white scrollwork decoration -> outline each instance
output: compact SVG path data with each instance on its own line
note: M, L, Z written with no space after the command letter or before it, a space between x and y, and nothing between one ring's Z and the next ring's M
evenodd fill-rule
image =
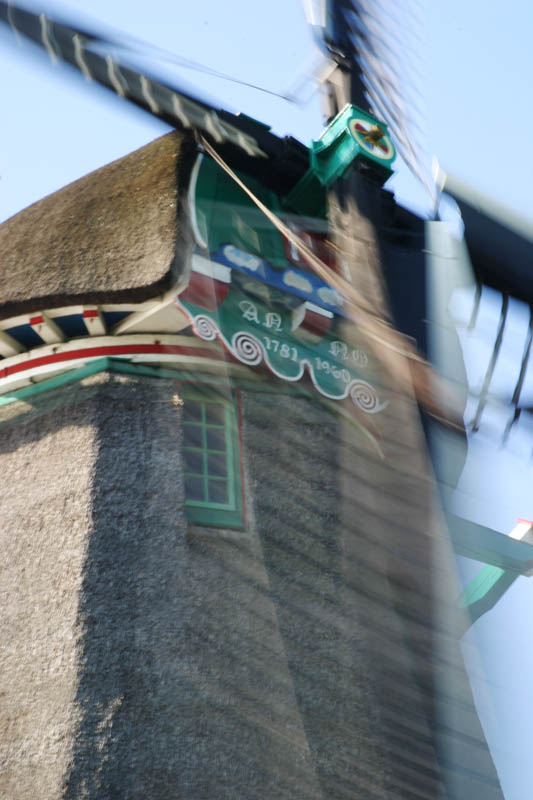
M366 413L373 414L380 412L388 406L388 401L381 403L375 388L365 381L361 380L354 380L350 386L349 393L352 400L356 406Z
M259 341L249 334L244 332L236 332L232 338L232 348L235 354L240 361L248 365L255 365L260 363L263 358L263 350Z
M217 328L211 319L204 315L199 315L194 318L194 329L197 335L202 339L206 341L213 341L217 335Z

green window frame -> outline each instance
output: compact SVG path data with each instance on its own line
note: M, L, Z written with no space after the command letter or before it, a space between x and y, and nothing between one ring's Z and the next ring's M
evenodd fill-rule
M184 393L182 418L184 478L185 488L185 509L188 520L194 524L214 527L244 529L238 414L236 397L226 398L215 392L196 391Z

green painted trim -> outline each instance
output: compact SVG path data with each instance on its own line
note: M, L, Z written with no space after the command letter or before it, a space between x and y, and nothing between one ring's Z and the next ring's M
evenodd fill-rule
M255 279L239 276L239 282L230 288L216 310L206 309L181 296L177 301L194 325L207 325L213 337L217 335L219 339L235 358L245 363L264 364L279 378L292 382L299 381L307 371L317 392L330 399L341 400L351 395L354 404L358 405L356 384L365 386L364 392L368 394L367 404L360 409L376 415L389 403L380 398L378 361L368 351L360 331L355 330L349 341L342 340L334 326L324 332L319 341L311 342L294 330L294 304L301 306L300 299L289 298L278 290L260 285ZM241 350L244 341L256 357L251 362ZM254 295L259 285L261 289L261 296ZM268 305L271 299L277 303L273 306ZM331 327L331 320L326 321Z
M229 398L222 397L217 392L191 389L185 393L185 403L187 399L196 400L200 403L217 402L224 406L225 410L224 430L226 430L228 482L228 504L225 506L207 501L192 501L185 499L185 512L189 522L202 526L237 529L241 530L245 529L242 499L242 481L240 459L240 450L237 403L234 394ZM203 442L202 449L204 456L207 451L204 423L203 428ZM208 471L204 474L207 481L209 475Z
M215 373L196 374L195 368L190 370L180 369L175 370L164 368L142 366L118 359L107 359L112 362L110 371L145 375L151 377L168 378L200 384L204 384L216 386L224 386L228 388L237 388L252 391L259 391L272 394L299 395L307 397L316 397L316 392L298 385L291 385L284 382L279 385L262 381L246 380L236 376L221 377Z
M207 507L203 508L190 506L186 506L185 509L187 520L191 523L203 527L212 527L224 529L244 530L245 526L243 522L242 512L213 509Z
M276 228L262 213L242 190L210 157L204 156L198 174L195 196L195 210L199 232L208 245L209 252L214 254L222 245L230 243L245 251L253 253L265 259L274 267L285 268L289 266L284 247L282 237ZM271 211L278 213L281 208L280 200L274 191L270 190L254 178L243 173L237 172L253 192Z
M463 591L459 599L459 604L461 608L465 608L481 600L500 579L507 572L503 569L486 564L468 584Z
M341 417L349 424L369 443L373 446L382 460L384 455L376 438L360 423L333 400L327 399L320 394L300 383L290 383L280 380L279 385L273 378L270 382L247 380L236 377L228 378L209 373L200 374L182 369L177 370L134 364L119 358L103 357L81 368L73 369L53 378L20 389L0 397L0 407L67 384L78 381L102 371L121 374L129 374L157 378L165 378L205 387L201 390L206 392L208 388L230 390L235 389L266 394L298 397L317 402L330 413Z
M141 375L148 377L174 379L203 384L226 386L230 385L244 390L257 391L274 394L299 395L307 397L315 397L315 393L303 387L283 383L280 387L271 383L249 380L243 380L238 377L231 377L230 381L215 374L196 374L194 370L172 369L146 366L132 363L125 360L111 357L102 357L80 368L68 370L61 374L13 391L0 396L0 407L37 395L45 391L52 390L83 379L103 371L107 371L120 374L128 374Z
M510 537L485 527L453 515L448 515L448 525L455 552L462 556L484 562L485 565L464 589L459 598L459 606L467 611L470 625L494 607L521 574L529 573L533 566L533 545Z
M533 545L517 540L488 528L454 515L447 515L449 529L454 549L457 554L512 572L516 575L528 573L533 567Z
M52 378L30 385L0 396L0 407L41 393L42 392L58 388L70 383L82 380L87 377L107 369L112 370L111 358L106 357L96 360L80 368L69 370Z
M357 106L347 104L327 126L318 140L311 142L309 150L311 166L283 200L283 205L301 214L308 215L324 216L326 212L326 189L347 172L351 167L359 162L370 165L383 183L392 175L391 165L397 155L385 123ZM355 119L359 119L373 125L379 125L389 140L391 155L385 159L379 158L353 135L350 124Z
M459 599L460 607L466 609L470 618L471 625L484 614L491 610L515 581L519 577L517 573L490 565L485 565L464 589Z

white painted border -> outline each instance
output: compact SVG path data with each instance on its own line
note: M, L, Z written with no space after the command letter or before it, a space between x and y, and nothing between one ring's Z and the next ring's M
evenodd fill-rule
M218 262L206 258L198 254L193 254L192 259L192 270L197 273L225 283L231 283L231 268Z
M199 247L206 249L208 248L208 244L202 236L199 229L196 211L196 189L200 168L204 157L203 153L200 153L197 158L192 170L188 190L188 202L190 217L190 221L195 240Z
M177 303L189 318L196 336L207 342L214 341L216 337L234 358L250 366L257 366L263 361L270 371L281 379L290 382L295 382L301 379L306 367L316 391L329 399L339 401L349 396L356 407L365 413L373 415L383 411L389 404L388 400L380 402L376 389L369 382L357 378L353 379L346 384L344 391L341 395L328 393L317 382L313 365L307 358L298 362L299 371L293 378L277 371L268 357L268 353L259 339L247 331L237 332L233 335L231 343L225 336L216 321L205 315L192 316L188 310L180 304L178 299ZM234 345L234 342L240 333L245 336L256 346L256 354L253 360L247 360L241 356ZM371 395L375 396L376 404L371 408L365 407L357 398L357 390L368 390Z

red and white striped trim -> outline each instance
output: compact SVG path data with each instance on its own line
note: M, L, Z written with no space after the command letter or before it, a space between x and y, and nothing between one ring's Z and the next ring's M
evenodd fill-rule
M100 311L97 307L83 309L82 313L83 321L87 329L87 331L90 336L101 336L107 333L105 322Z
M187 337L166 335L158 337L146 335L133 335L118 338L110 337L79 339L53 346L44 346L4 359L0 364L0 394L13 391L35 380L40 380L57 373L79 367L94 360L105 357L123 358L134 363L166 364L190 369L197 365L203 370L228 370L225 351L221 347Z
M47 344L52 344L66 341L66 336L54 321L50 317L46 312L42 312L39 314L29 318L29 324L36 334Z

